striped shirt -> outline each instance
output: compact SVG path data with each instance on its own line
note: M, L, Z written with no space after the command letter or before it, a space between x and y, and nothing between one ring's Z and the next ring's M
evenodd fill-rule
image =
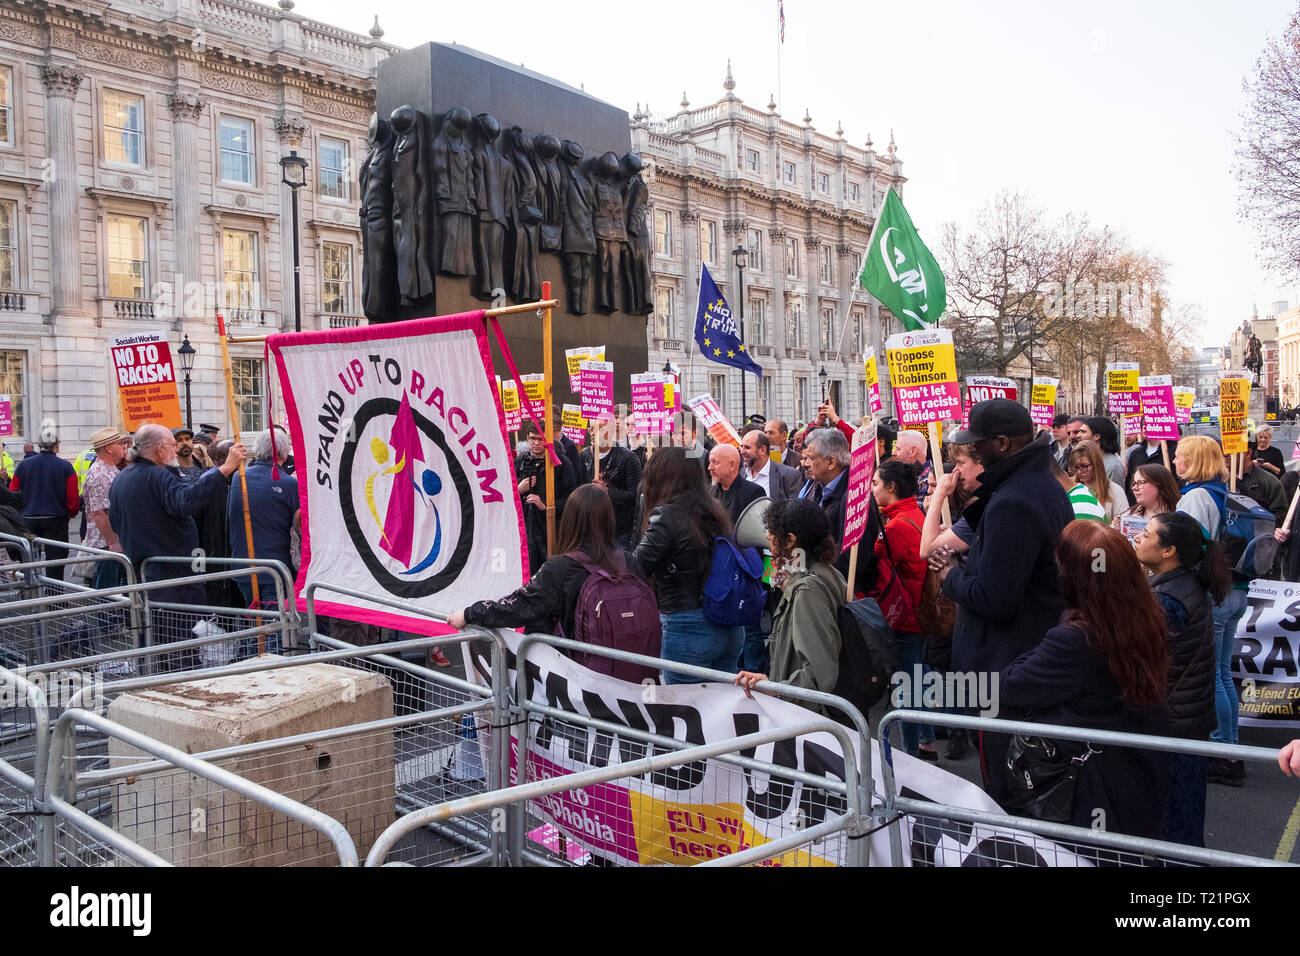
M1109 523L1105 510L1101 506L1096 498L1087 487L1080 483L1075 485L1067 494L1074 512L1075 519L1088 519Z

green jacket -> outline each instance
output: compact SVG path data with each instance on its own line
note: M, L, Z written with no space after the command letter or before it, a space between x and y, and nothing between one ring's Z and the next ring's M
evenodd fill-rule
M773 629L768 642L770 654L770 678L775 681L827 693L833 692L838 676L840 637L836 619L838 608L845 602L846 581L834 567L818 561L809 572L797 572L783 587L782 598L773 617Z

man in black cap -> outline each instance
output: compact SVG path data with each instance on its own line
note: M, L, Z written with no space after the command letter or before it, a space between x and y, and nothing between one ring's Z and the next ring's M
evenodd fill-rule
M188 481L196 481L206 469L194 458L194 434L191 428L185 427L172 428L172 435L177 444L177 451L176 455L181 476Z
M1016 402L1000 398L978 403L971 408L968 428L953 435L952 444L972 445L984 467L973 501L962 514L976 531L963 568L947 563L941 568L942 590L959 608L952 641L954 671L995 673L1037 644L1058 621L1065 606L1054 556L1062 530L1074 518L1070 502L1049 467L1055 444L1049 432L1034 438L1034 427L1027 409ZM1009 737L983 734L985 789L999 802L1007 795L1005 760Z

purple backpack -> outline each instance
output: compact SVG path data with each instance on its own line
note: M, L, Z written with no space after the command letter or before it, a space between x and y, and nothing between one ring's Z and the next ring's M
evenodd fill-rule
M616 571L614 575L595 565L582 551L567 554L590 572L579 593L574 616L574 632L570 639L652 657L660 657L662 632L658 608L652 591L645 581L628 570L623 553L615 550L613 557ZM634 683L658 680L659 670L598 655L573 653L572 659L593 671Z

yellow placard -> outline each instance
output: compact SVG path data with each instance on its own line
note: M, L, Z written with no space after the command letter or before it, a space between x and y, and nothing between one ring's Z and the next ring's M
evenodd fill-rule
M1222 378L1220 382L1220 427L1224 454L1235 454L1247 452L1246 427L1247 413L1251 383L1248 378Z
M564 405L562 409L562 427L566 427L584 430L588 427L588 423L586 419L582 417L579 406Z
M879 384L877 364L875 358L874 351L869 351L864 363L866 384L870 388Z
M1130 393L1139 391L1139 385L1138 381L1140 370L1136 368L1121 370L1107 369L1107 393Z
M1053 385L1033 385L1031 395L1031 405L1055 406L1056 398L1057 386Z
M951 332L946 329L896 334L887 340L887 362L899 420L904 425L943 421L961 414L961 401L955 365L955 354Z
M1195 393L1193 390L1175 389L1175 404L1177 408L1190 410L1193 406L1195 402Z
M513 380L501 383L501 399L504 412L509 413L520 410L519 396L517 387Z

